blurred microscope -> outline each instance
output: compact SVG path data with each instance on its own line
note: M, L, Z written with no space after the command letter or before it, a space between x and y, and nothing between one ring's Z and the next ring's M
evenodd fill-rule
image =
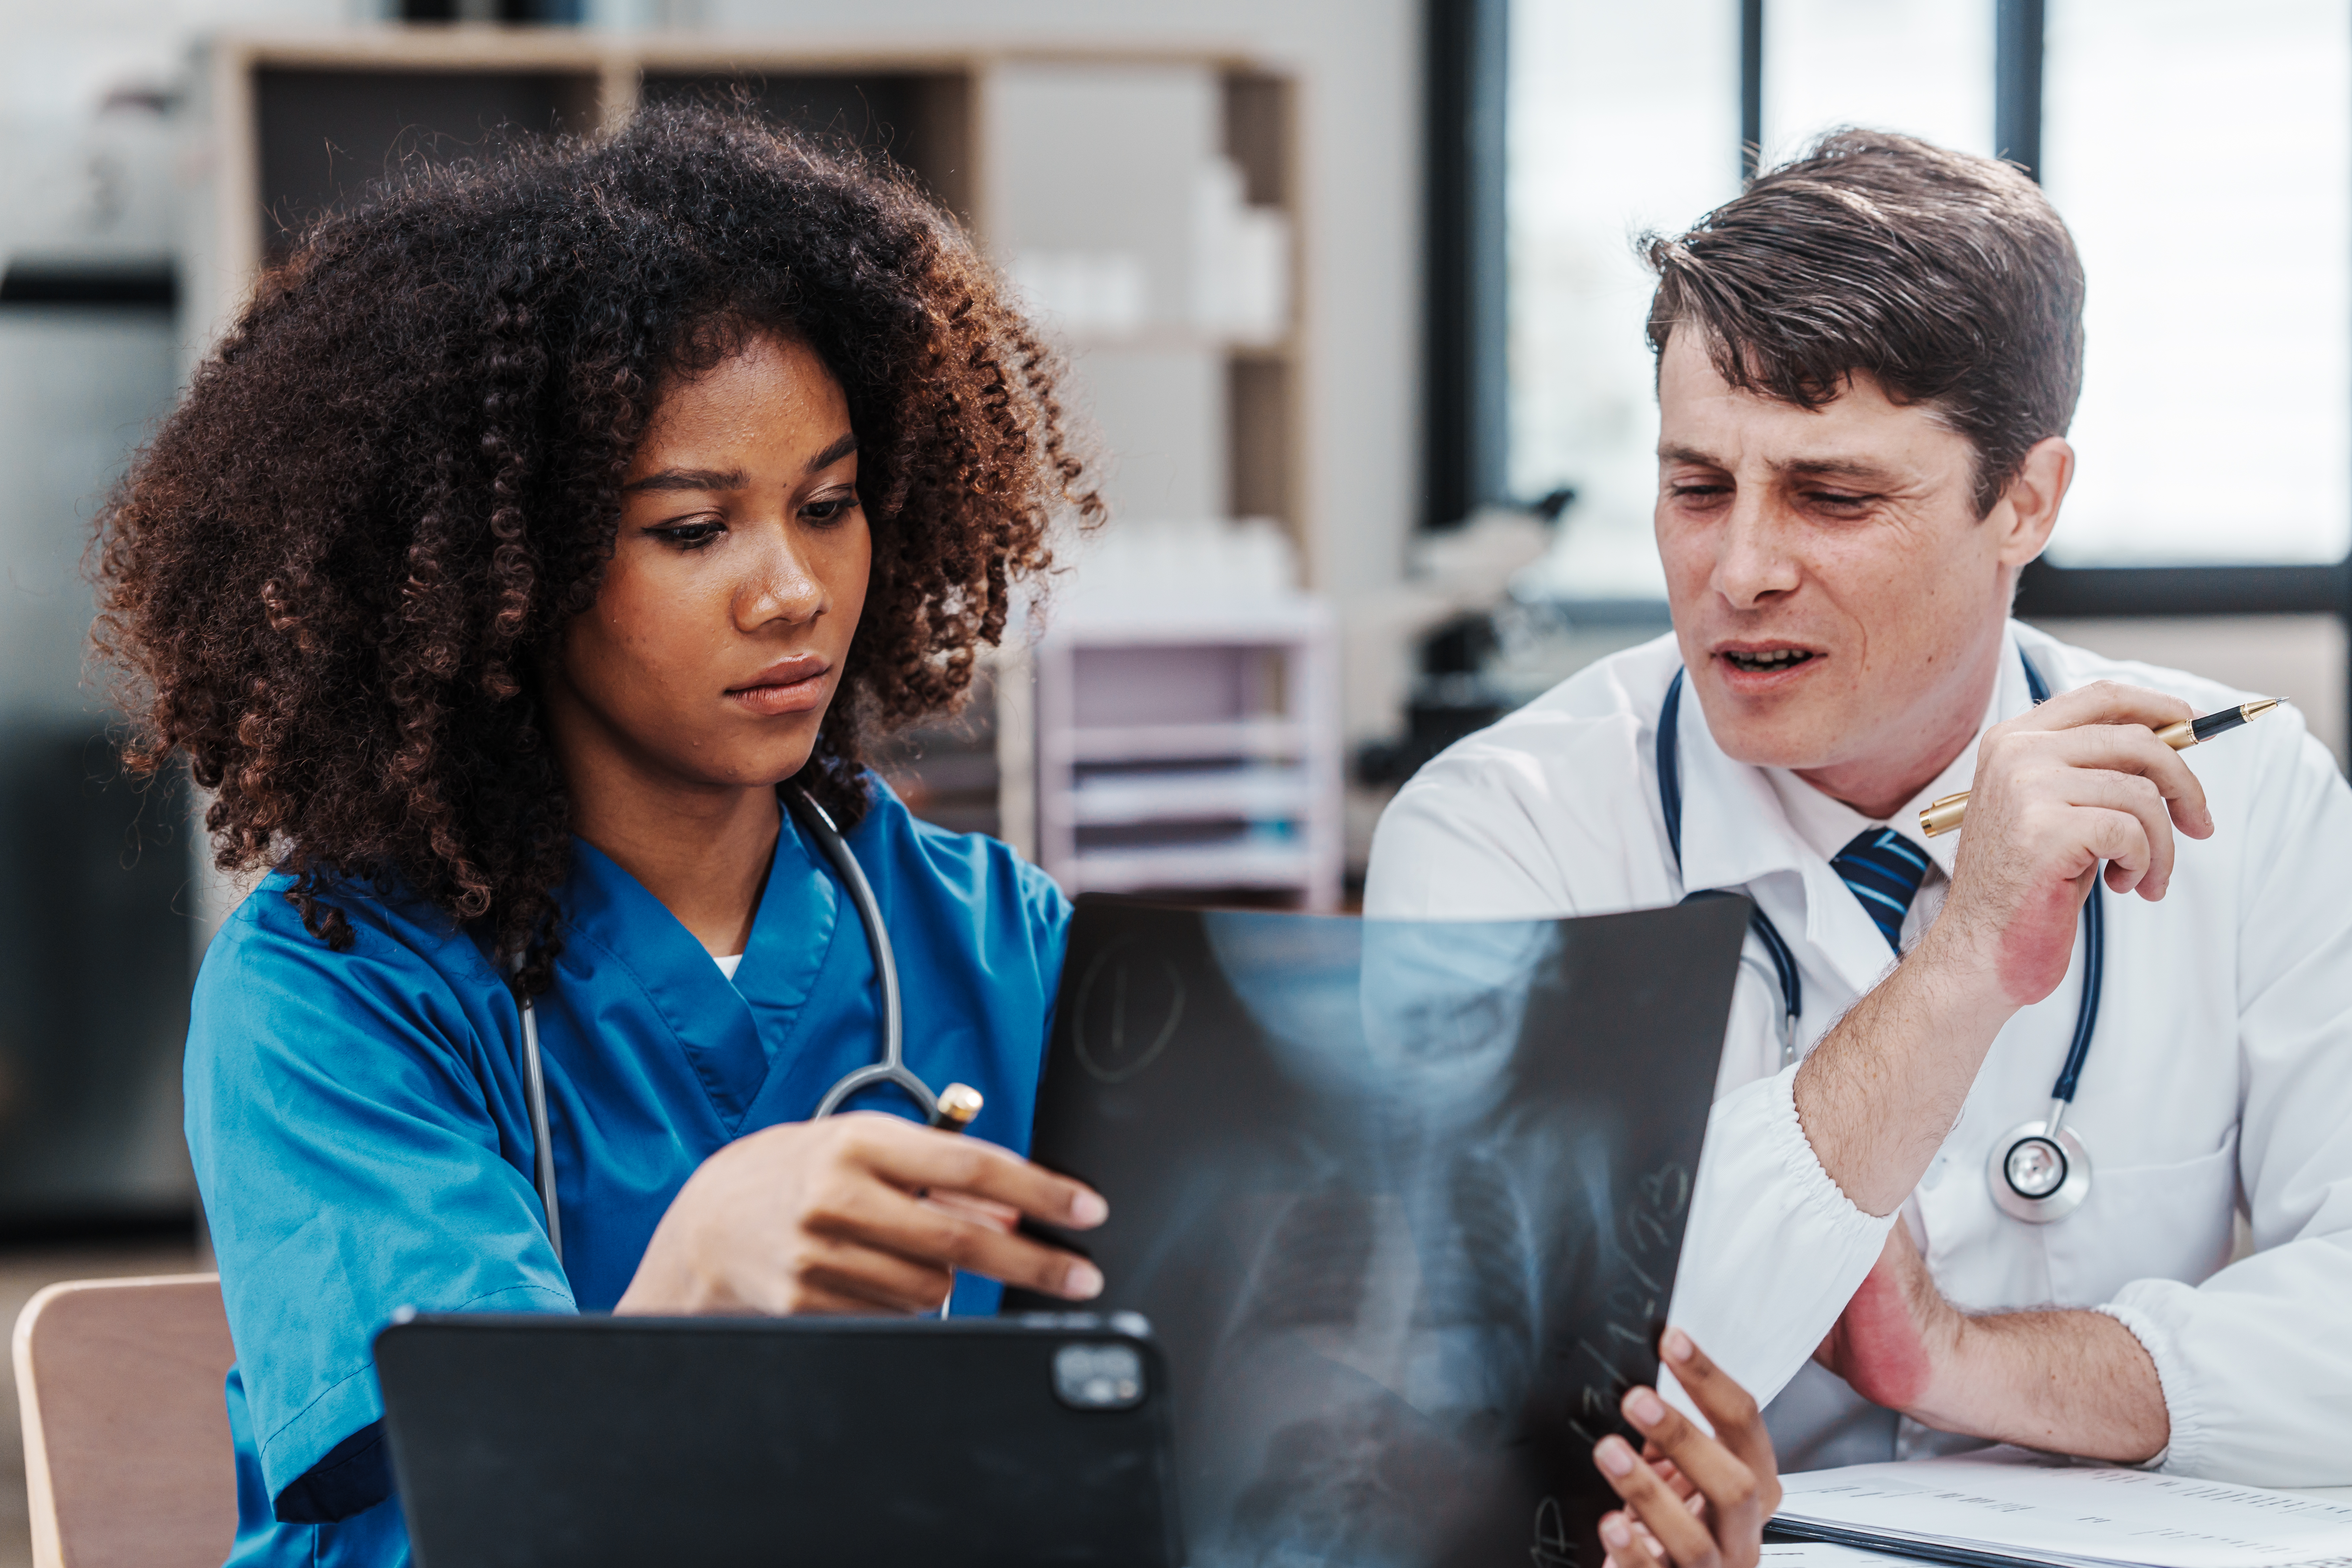
M1413 662L1401 733L1360 744L1354 756L1354 782L1371 790L1393 790L1454 742L1487 727L1594 661L1670 629L1664 605L1654 597L1567 598L1548 574L1531 569L1556 552L1577 500L1576 490L1563 487L1526 506L1485 508L1456 529L1425 535L1414 545L1406 596L1389 615L1390 634L1411 644Z

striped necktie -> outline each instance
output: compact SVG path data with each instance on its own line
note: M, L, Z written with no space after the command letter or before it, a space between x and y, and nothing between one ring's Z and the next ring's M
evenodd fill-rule
M1885 935L1891 949L1900 952L1900 936L1905 918L1923 882L1930 862L1926 853L1887 827L1874 827L1858 835L1830 862Z

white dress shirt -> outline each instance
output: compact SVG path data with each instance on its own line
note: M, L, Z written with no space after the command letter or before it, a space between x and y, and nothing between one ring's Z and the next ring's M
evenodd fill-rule
M2282 708L2243 731L2188 753L2217 822L2210 840L2179 839L2175 878L2162 902L2106 896L2105 990L2096 1030L2070 1118L2095 1162L2090 1195L2070 1217L2042 1226L2008 1218L1990 1201L1986 1159L2003 1131L2045 1111L2075 1023L2083 953L2050 998L2017 1015L1994 1041L1957 1124L1904 1209L1944 1294L1966 1310L2096 1307L2129 1327L2154 1360L2171 1421L2167 1470L2280 1487L2352 1483L2352 791L2292 709ZM1683 871L1668 850L1655 776L1655 722L1680 656L1670 636L1608 658L1438 757L1403 787L1378 826L1365 895L1369 916L1426 919L1537 918L1674 904L1691 888L1738 889L1758 902L1790 941L1802 978L1801 1056L1895 962L1878 928L1827 862L1838 820L1788 792L1809 787L1725 756L1694 700L1680 704ZM1824 1172L1798 1123L1778 1036L1779 994L1754 938L1738 985L1671 1315L1760 1399L1770 1400L1796 1376L1877 1258L1890 1224L1853 1205ZM2202 714L2247 697L2180 672L2109 661L2015 623L1987 722L2030 708L2020 648L2055 691L2113 679L2180 696ZM1916 825L1916 808L1973 777L1975 742L1893 820ZM2233 1213L2247 1210L2256 1253L2231 1265ZM1932 873L1905 937L1931 917L1943 886ZM1923 843L1948 879L1956 837Z

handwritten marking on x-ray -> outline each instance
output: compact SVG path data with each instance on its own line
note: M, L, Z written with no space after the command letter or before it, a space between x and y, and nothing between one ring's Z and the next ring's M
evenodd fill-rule
M1133 943L1131 939L1112 943L1093 958L1078 987L1073 1029L1075 1054L1087 1073L1107 1086L1129 1079L1151 1065L1172 1039L1181 1023L1186 998L1185 984L1177 965L1162 955L1143 961L1139 977L1131 973L1129 963L1118 955ZM1094 1026L1093 997L1107 968L1111 969L1108 1027L1098 1035ZM1164 1015L1152 1021L1159 997L1150 994L1156 990L1165 993ZM1130 1008L1143 1015L1145 1027L1134 1027Z
M1615 1356L1629 1353L1646 1359L1651 1351L1651 1334L1665 1310L1664 1290L1651 1270L1660 1268L1658 1253L1669 1266L1680 1243L1672 1227L1686 1210L1690 1190L1689 1173L1679 1162L1669 1162L1634 1184L1640 1200L1621 1215L1621 1252L1616 1261L1637 1283L1612 1288L1606 1300L1601 1338L1610 1353L1580 1338L1576 1346L1598 1370L1598 1376L1585 1383L1580 1394L1579 1415L1568 1424L1584 1441L1592 1442L1612 1426L1618 1403L1631 1384Z
M1529 1555L1536 1568L1576 1568L1578 1558L1575 1545L1568 1536L1561 1508L1556 1498L1546 1496L1539 1503L1536 1517L1534 1541Z

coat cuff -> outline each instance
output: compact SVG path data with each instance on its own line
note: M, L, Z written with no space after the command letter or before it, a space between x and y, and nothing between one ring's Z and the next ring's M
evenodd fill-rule
M1764 1405L1801 1369L1877 1261L1895 1216L1873 1216L1858 1208L1832 1180L1801 1128L1793 1104L1793 1066L1718 1100L1710 1118L1669 1320L1686 1330L1711 1358Z
M1791 1064L1763 1082L1766 1092L1762 1128L1783 1177L1792 1184L1799 1200L1809 1216L1845 1239L1866 1240L1871 1247L1873 1264L1891 1228L1895 1215L1873 1216L1854 1205L1825 1170L1802 1127L1793 1099L1793 1081L1802 1066ZM1851 1288L1843 1294L1839 1310L1853 1293Z
M2168 1415L2169 1431L2167 1447L2137 1468L2190 1475L2200 1475L2200 1463L2207 1439L2207 1426L2191 1394L2193 1384L2174 1333L2154 1316L2127 1300L2120 1299L2094 1309L2123 1324L2135 1337L2154 1363ZM2161 1283L2186 1289L2175 1282L2137 1282L2126 1288L2126 1296L2139 1290L2144 1284Z

